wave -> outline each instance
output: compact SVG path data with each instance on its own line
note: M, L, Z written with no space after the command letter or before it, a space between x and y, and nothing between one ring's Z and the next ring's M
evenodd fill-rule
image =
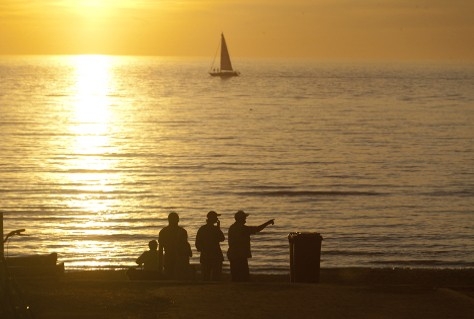
M431 267L450 268L459 268L474 267L474 262L466 261L458 261L452 262L433 259L431 260L388 260L378 261L374 260L370 261L370 264L382 266L411 267L428 267L433 268Z
M351 251L347 250L324 250L324 255L329 256L366 256L370 257L379 256L387 256L387 253L382 251L359 251L355 250Z
M465 197L469 197L473 195L473 191L469 190L460 190L456 191L437 191L422 193L420 194L427 196L437 197L454 196Z
M259 196L278 197L282 196L291 197L302 197L331 196L378 196L386 194L381 192L367 191L312 191L304 190L300 191L282 190L277 191L261 191L253 192L251 191L239 192L236 194L243 196Z

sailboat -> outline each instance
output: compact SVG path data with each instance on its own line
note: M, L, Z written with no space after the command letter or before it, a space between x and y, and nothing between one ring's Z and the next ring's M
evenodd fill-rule
M220 68L215 68L214 65L215 59L214 57L213 65L208 73L212 76L228 77L239 76L240 72L233 70L228 50L226 42L223 33L221 34L221 38L220 49L221 49L220 56Z

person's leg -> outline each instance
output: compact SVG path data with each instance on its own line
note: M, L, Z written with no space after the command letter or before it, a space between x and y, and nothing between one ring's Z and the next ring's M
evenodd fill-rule
M212 280L215 281L220 281L222 272L222 261L215 261L213 262L212 273Z
M169 279L172 279L174 276L174 260L169 255L165 254L163 258L163 272L165 277Z
M246 257L242 262L242 281L248 281L250 280L250 276L248 263L248 259Z
M207 262L203 262L205 263L201 263L201 269L202 279L205 281L210 281L211 279L211 265Z
M176 259L175 268L174 273L175 271L175 278L173 279L183 280L187 280L191 279L191 268L189 263L189 259L185 256L179 256L181 257Z
M229 259L230 265L231 276L231 280L235 282L236 281L238 281L238 260L234 259Z
M247 258L239 259L241 258L237 259L234 259L230 262L231 268L232 281L241 282L250 280L249 279L249 271L248 262Z

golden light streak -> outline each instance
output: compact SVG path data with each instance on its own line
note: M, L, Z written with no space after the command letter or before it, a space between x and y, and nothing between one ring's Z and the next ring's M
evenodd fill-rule
M73 114L70 129L73 139L70 147L72 156L69 162L69 178L72 184L85 194L72 200L69 204L81 207L90 212L106 211L111 201L106 199L100 194L109 193L114 190L113 181L116 177L112 171L115 165L115 161L104 156L111 151L110 139L108 134L110 123L113 117L110 109L110 92L113 88L113 82L110 75L112 62L110 57L95 55L86 55L72 57L75 68L75 82L73 104Z

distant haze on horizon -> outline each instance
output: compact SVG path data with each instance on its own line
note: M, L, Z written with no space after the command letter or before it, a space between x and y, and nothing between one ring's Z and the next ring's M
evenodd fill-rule
M213 56L217 47L220 33L224 32L228 41L229 49L233 57L247 57L382 60L425 60L474 61L474 1L465 0L249 0L30 0L0 0L0 55L29 54L100 54L123 55L190 56Z

